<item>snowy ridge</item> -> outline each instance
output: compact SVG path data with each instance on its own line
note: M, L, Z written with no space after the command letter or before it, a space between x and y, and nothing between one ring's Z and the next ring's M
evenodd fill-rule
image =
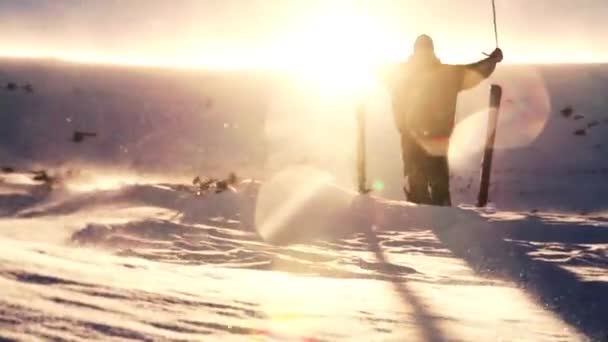
M42 197L34 184L18 193L23 202L5 200L15 195L15 184L3 187L2 203L15 205L1 221L0 280L7 292L0 303L1 336L8 338L83 339L193 340L226 336L236 340L253 338L303 341L365 339L464 340L602 340L605 336L608 253L608 218L540 213L478 211L471 208L436 208L376 199L377 239L390 265L378 261L370 251L365 234L338 226L334 237L290 246L273 246L262 242L250 225L254 221L251 207L262 184L248 181L227 192L194 197L182 184L142 182L109 190L79 192L55 190ZM401 293L385 284L402 284ZM353 211L352 222L361 218Z

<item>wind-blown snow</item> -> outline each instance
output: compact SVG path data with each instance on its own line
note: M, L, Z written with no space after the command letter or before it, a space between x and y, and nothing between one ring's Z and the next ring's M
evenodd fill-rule
M468 208L435 208L376 199L377 237L390 265L377 260L369 248L366 234L342 230L342 236L283 247L267 245L246 222L253 222L251 205L262 184L245 182L232 191L196 197L178 184L140 183L107 190L65 193L50 197L31 192L8 196L24 196L29 199L1 221L0 279L5 290L0 303L1 337L21 339L126 339L153 340L214 339L223 336L231 339L326 340L547 340L600 340L606 336L606 268L608 264L608 218L546 214L478 212ZM336 197L317 195L314 200L330 204ZM345 213L355 223L359 210ZM333 186L325 180L319 187Z

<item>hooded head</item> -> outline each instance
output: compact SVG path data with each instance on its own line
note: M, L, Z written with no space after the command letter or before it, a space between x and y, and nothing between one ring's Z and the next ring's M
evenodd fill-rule
M434 45L433 41L431 37L425 34L418 36L414 44L414 54L430 54L434 55Z
M422 61L431 62L432 65L438 62L438 60L435 54L433 41L431 37L425 34L418 36L414 44L412 59L416 60L420 62Z

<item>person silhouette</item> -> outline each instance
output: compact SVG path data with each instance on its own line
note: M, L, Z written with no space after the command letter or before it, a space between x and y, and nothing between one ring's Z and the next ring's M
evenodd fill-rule
M454 128L457 96L460 91L474 87L493 73L497 64L504 58L501 49L497 48L486 58L472 64L460 65L443 64L436 56L432 38L427 35L421 35L415 40L413 53L407 62L398 65L386 75L391 98L395 124L401 136L403 171L405 181L404 190L407 200L414 203L447 206L451 205L449 185L449 169L447 155L450 137Z

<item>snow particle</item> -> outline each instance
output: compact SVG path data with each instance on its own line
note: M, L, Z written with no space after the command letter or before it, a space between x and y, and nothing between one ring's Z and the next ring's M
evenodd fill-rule
M584 118L584 116L580 114L576 114L578 115L574 115L573 118L575 120L580 120Z
M570 117L573 113L573 108L570 106L568 106L561 110L562 117L563 115L566 118Z
M587 133L588 132L584 129L579 129L573 132L573 134L577 136L585 136Z

